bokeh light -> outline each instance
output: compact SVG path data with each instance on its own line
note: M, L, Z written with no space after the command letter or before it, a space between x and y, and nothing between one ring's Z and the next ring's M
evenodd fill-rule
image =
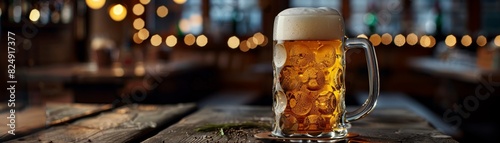
M497 35L494 39L494 44L498 47L500 47L500 35Z
M481 46L485 46L487 42L487 40L485 36L481 35L479 36L478 37L476 41L477 45Z
M156 34L152 36L150 40L151 44L154 46L158 46L162 43L162 39L160 35Z
M140 44L144 41L141 39L140 39L138 35L140 35L138 33L134 33L133 38L134 43L139 44Z
M239 46L240 42L239 38L235 36L232 36L228 39L227 44L228 46L233 49L237 48Z
M163 6L158 7L156 11L157 15L162 18L166 17L168 14L168 8L167 7L162 5Z
M369 41L374 45L372 46L377 46L381 43L381 39L380 35L376 34L372 34L369 39Z
M135 15L139 16L143 14L145 10L145 7L141 4L135 4L133 7L132 11Z
M183 4L188 0L172 0L177 4Z
M253 37L257 40L256 44L260 45L264 42L265 38L265 37L262 33L258 32L254 34Z
M40 17L40 13L39 10L35 9L31 10L31 11L29 15L29 19L34 22L38 21Z
M455 47L455 45L457 41L456 42L456 37L453 35L448 35L445 40L445 44L449 47L452 48L454 45Z
M404 36L401 34L399 34L395 36L394 40L394 44L399 47L403 46L404 45L406 41Z
M208 42L208 38L204 35L199 35L196 39L196 44L201 47L202 47L206 46Z
M170 35L166 38L165 42L168 47L174 47L177 43L177 39L174 35Z
M429 36L425 35L421 37L420 40L420 45L425 48L430 48L431 42L431 40Z
M196 39L196 37L192 34L188 34L184 37L184 41L186 45L191 46L195 43Z
M133 27L137 30L139 30L143 28L144 28L145 24L145 21L141 18L136 18L133 23Z
M472 37L468 35L464 35L461 40L461 44L466 47L470 46L472 43Z
M109 14L111 18L115 21L121 21L125 18L127 14L127 10L126 9L123 5L119 4L115 4L117 5L112 6L109 11Z
M139 0L141 4L146 5L150 3L150 0Z
M382 41L381 39L381 43L385 45L389 45L392 41L392 36L388 33L384 33L381 37Z
M412 46L417 44L418 42L418 37L415 33L411 33L407 35L406 40L409 45L413 45Z
M242 40L240 44L239 47L240 45L240 50L244 52L250 51L249 50L249 48L247 44L247 40L243 40L243 42Z
M138 31L138 35L139 39L144 40L146 40L149 36L149 31L146 29L144 28Z
M107 0L86 0L86 3L89 8L97 10L98 9L102 8L104 5L106 1Z

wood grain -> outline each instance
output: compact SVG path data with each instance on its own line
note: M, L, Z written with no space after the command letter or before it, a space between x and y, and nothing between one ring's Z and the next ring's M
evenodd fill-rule
M258 129L244 129L231 132L224 132L225 134L221 135L220 131L202 132L197 132L195 128L208 124L234 123L249 122L264 122L271 123L272 112L271 107L233 106L211 107L203 109L183 119L179 122L162 131L154 136L142 142L144 143L173 142L177 143L200 142L273 142L291 141L289 140L264 139L262 140L254 138L254 134L268 132L268 130ZM383 108L376 109L366 117L356 121L352 122L349 132L358 135L353 137L348 138L343 141L350 142L420 142L430 143L434 142L439 143L445 142L456 143L456 141L449 136L441 133L429 125L427 121L417 115L409 110L405 109ZM310 140L301 140L304 141L312 141Z
M186 114L191 112L196 109L196 105L192 103L187 104L167 105L129 105L118 108L108 112L104 112L96 116L83 118L66 125L58 125L36 133L7 142L50 142L54 143L81 142L111 142L115 143L126 142L137 142L143 140L150 134L176 121Z
M15 136L7 134L7 130L11 130L5 126L0 126L0 133L2 133L0 141L4 141L8 140L25 135L44 129L57 124L63 124L71 121L98 113L113 108L108 104L88 104L66 103L49 103L44 106L33 106L20 110L16 110L16 125ZM0 117L5 117L9 116L9 113L1 113ZM2 124L6 124L10 121L2 119Z
M221 135L220 130L215 131L203 132L196 131L196 128L209 124L241 123L248 122L254 122L271 124L271 107L257 107L235 106L212 106L203 109L183 119L179 122L162 131L154 136L142 142L145 143L167 143L202 142L245 142L254 143L263 142L253 137L256 133L268 131L264 129L254 128L229 131L223 131L225 135Z

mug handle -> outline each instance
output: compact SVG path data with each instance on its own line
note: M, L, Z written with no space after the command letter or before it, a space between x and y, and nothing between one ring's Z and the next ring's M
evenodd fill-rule
M368 114L375 108L378 96L379 96L379 75L378 64L374 48L371 44L367 39L357 38L351 38L346 40L345 44L346 50L357 48L361 48L365 50L366 59L367 63L369 80L369 95L367 99L361 107L353 111L346 113L346 118L347 122L354 121L364 117Z

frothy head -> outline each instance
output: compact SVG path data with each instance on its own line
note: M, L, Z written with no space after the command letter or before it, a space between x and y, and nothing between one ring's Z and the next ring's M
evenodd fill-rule
M282 11L277 15L274 22L273 40L320 40L341 39L344 35L344 30L343 19L337 10L331 8L321 7L317 8L303 7L299 7L295 8L289 8Z

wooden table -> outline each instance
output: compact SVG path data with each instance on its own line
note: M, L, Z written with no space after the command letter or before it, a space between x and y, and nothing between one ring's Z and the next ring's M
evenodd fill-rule
M280 142L284 140L265 140L255 138L254 134L268 132L270 128L272 117L271 107L265 106L209 106L198 109L196 105L192 103L184 104L158 105L126 105L107 110L106 105L79 105L86 108L87 112L68 112L59 115L53 114L59 118L70 115L74 120L59 121L58 124L48 124L46 128L23 136L18 136L0 139L0 142L14 143L19 142L49 142L53 143L64 142L111 142L115 143L122 142L160 143L204 142ZM390 108L376 108L370 115L360 120L353 122L349 131L360 135L349 138L344 142L458 142L449 136L441 133L429 125L425 120L409 110ZM78 111L84 111L73 105L69 110ZM53 106L48 109L59 109L58 113L63 113L62 108ZM226 127L219 127L215 125L226 125ZM99 114L90 115L91 111ZM85 113L85 116L76 116L80 114ZM17 126L22 126L21 121ZM1 130L6 126L1 126L0 131ZM66 113L75 113L71 115Z

